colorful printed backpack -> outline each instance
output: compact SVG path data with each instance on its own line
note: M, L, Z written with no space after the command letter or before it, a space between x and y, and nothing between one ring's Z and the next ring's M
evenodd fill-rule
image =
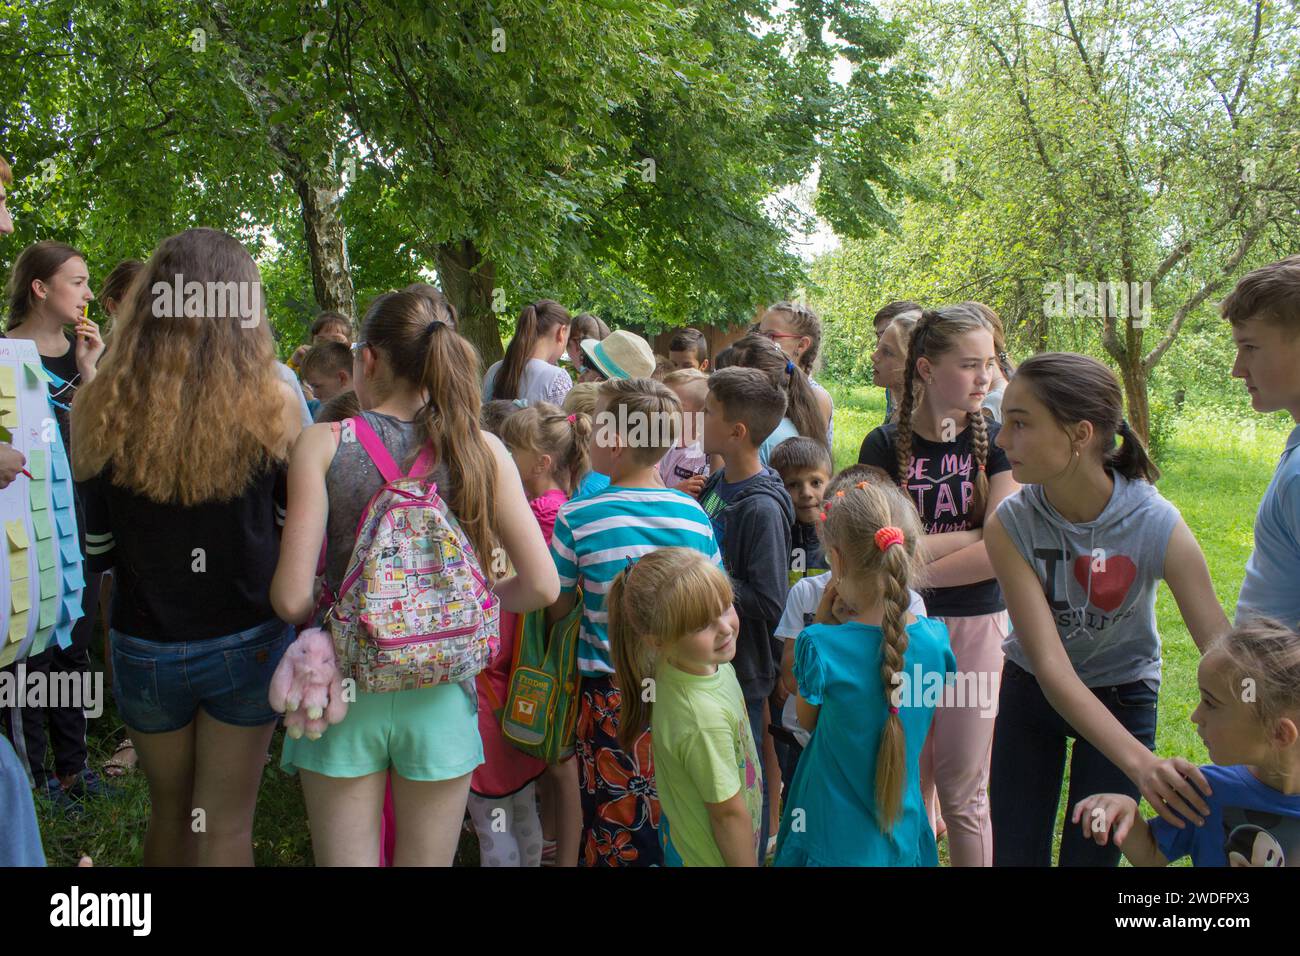
M454 516L438 494L436 484L414 476L428 474L434 461L432 447L422 448L409 473L402 475L391 455L364 417L349 419L357 438L386 482L370 500L359 523L351 557L337 597L325 617L344 678L354 678L358 691L391 692L471 679L484 669L499 648L499 602L489 589L476 555Z

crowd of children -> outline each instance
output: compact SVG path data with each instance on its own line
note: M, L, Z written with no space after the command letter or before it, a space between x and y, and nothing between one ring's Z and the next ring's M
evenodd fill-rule
M805 305L778 302L718 355L698 329L677 330L659 357L643 337L543 299L523 308L503 360L484 370L441 292L421 283L371 301L356 330L342 313L323 313L287 368L277 365L268 324L237 315L155 318L148 304L155 279L258 283L257 265L234 238L195 228L164 240L146 263L123 264L103 287L113 321L110 348L85 310L92 300L87 262L74 248L43 242L20 255L9 288L9 335L32 339L53 373L73 470L87 579L115 571L109 640L113 691L150 792L146 864L251 864L251 823L275 721L267 687L300 628L330 627L340 672L363 680L324 733L286 735L279 766L300 778L318 865L449 865L468 814L486 866L935 866L943 840L952 866L1050 865L1068 753L1069 794L1060 865L1164 864L1188 855L1196 865L1297 865L1300 843L1300 426L1292 433L1260 507L1234 626L1227 621L1194 533L1155 487L1159 472L1124 415L1121 388L1105 364L1075 353L1039 353L1012 367L998 315L975 301L932 309L901 300L877 312L873 380L887 391L886 421L863 437L857 463L835 471L831 395L814 380L822 323ZM105 791L86 766L84 713L8 708L0 748L0 863L42 863L30 792L67 804ZM1300 256L1249 273L1222 305L1253 408L1300 416ZM1155 752L1162 655L1154 598L1164 580L1201 655L1195 723L1213 765ZM573 717L545 758L520 743L507 718L535 715L520 699L520 642L538 626L555 642L572 633L574 663L539 700ZM417 604L445 645L405 631L385 657L365 658L346 634L410 617ZM95 598L89 585L84 636L25 667L84 672ZM377 528L415 546L411 555L366 550ZM24 456L0 445L0 485L18 477ZM378 600L359 622L346 616L353 600ZM436 590L454 580L468 588L457 603ZM192 807L205 807L206 827L191 828Z

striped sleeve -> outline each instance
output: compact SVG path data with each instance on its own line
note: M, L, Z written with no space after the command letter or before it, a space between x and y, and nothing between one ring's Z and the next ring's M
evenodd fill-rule
M101 474L76 485L76 490L82 506L82 512L87 571L93 574L109 570L115 564L115 542L106 496L105 477Z
M551 554L556 566L561 586L561 593L571 593L576 589L578 576L577 557L574 547L574 539L569 520L568 509L565 505L560 510L556 519L551 540Z

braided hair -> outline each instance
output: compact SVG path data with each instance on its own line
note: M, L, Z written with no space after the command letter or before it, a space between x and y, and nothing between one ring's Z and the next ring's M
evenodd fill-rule
M934 310L925 310L911 333L904 370L903 394L899 409L895 445L899 486L905 489L911 466L913 437L912 418L917 402L917 392L924 387L917 381L916 366L922 356L934 361L954 347L956 338L971 331L994 331L985 317L977 311L959 306L950 306ZM967 425L972 431L972 442L977 473L975 477L971 521L976 526L982 523L984 507L988 497L987 465L989 450L987 422L982 413L977 410L967 413Z

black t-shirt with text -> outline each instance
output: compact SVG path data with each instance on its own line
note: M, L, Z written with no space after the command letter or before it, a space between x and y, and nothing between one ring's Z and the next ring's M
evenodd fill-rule
M950 442L932 442L913 432L911 460L904 488L918 509L925 532L931 534L966 530L982 526L982 514L975 512L973 502L978 466L975 458L972 428L968 426ZM974 584L921 590L930 616L968 617L992 613L1006 609L997 579L991 578ZM896 483L899 479L895 446L897 425L891 423L876 428L867 435L861 447L859 463L883 469ZM1011 469L1004 451L994 444L999 425L989 421L986 475L989 479Z

